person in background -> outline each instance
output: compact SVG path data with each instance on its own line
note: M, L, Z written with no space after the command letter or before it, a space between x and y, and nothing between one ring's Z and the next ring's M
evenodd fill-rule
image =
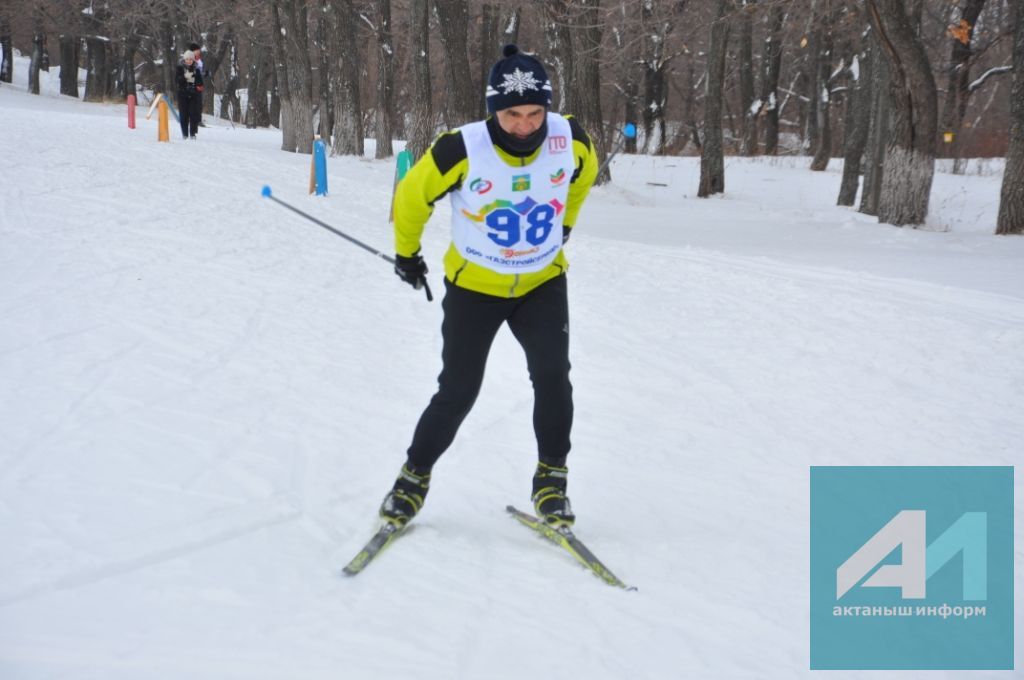
M194 42L190 44L188 49L192 51L195 59L196 66L205 81L208 74L205 70L201 50L201 46ZM201 127L206 127L202 119L204 91L204 84L197 87L199 95L200 105L199 109L198 124Z
M567 495L567 459L573 415L572 387L570 383L567 261L562 248L598 172L597 157L591 139L574 118L550 112L551 84L541 62L510 44L490 72L486 89L488 118L442 134L397 186L395 207L396 275L415 288L422 288L428 268L420 252L422 233L437 201L449 194L452 206L452 242L444 258L446 291L442 306L442 366L436 393L419 419L401 472L379 509L382 520L400 527L410 521L424 504L434 464L448 448L479 394L491 343L505 323L524 350L534 394L532 425L536 437L538 462L532 484L532 502L538 517L553 527L572 525L575 519ZM530 426L530 419L509 426Z
M186 50L182 56L182 62L177 66L176 75L176 81L178 93L178 105L180 122L183 138L188 139L196 139L202 103L201 96L201 89L203 85L203 78L201 70L197 67L194 55L191 50Z

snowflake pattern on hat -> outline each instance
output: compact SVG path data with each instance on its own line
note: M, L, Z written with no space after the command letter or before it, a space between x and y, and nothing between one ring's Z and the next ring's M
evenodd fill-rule
M536 91L541 82L537 80L532 72L524 72L517 67L512 73L504 74L504 81L497 86L502 89L503 93L507 95L514 90L521 96L528 90L532 90Z

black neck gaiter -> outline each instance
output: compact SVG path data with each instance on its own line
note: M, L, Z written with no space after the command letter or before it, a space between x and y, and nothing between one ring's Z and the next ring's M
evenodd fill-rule
M547 134L547 120L533 133L525 138L519 138L504 131L498 123L495 116L487 118L487 125L492 141L507 153L516 157L527 157L536 151L543 142Z

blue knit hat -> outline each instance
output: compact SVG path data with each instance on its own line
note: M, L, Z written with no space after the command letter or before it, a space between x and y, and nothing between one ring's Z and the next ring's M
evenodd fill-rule
M515 44L509 44L504 47L503 52L504 57L494 64L489 74L486 92L487 111L492 113L518 105L531 104L550 106L552 94L551 84L543 66L535 57L521 52Z

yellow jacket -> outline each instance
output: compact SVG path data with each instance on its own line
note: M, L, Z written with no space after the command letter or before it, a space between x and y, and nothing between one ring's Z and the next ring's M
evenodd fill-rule
M437 201L452 191L459 190L467 175L469 164L461 131L455 130L441 135L398 185L395 200L395 250L398 255L409 257L419 251L422 233ZM502 274L467 260L451 244L444 258L446 278L459 287L499 297L519 297L567 270L568 263L562 250L551 264L539 272ZM598 168L596 153L588 135L571 116L566 116L572 131L575 167L570 186L563 225L571 229L596 177ZM495 145L496 153L511 167L516 168L529 165L540 154L540 149L524 158L514 156Z

